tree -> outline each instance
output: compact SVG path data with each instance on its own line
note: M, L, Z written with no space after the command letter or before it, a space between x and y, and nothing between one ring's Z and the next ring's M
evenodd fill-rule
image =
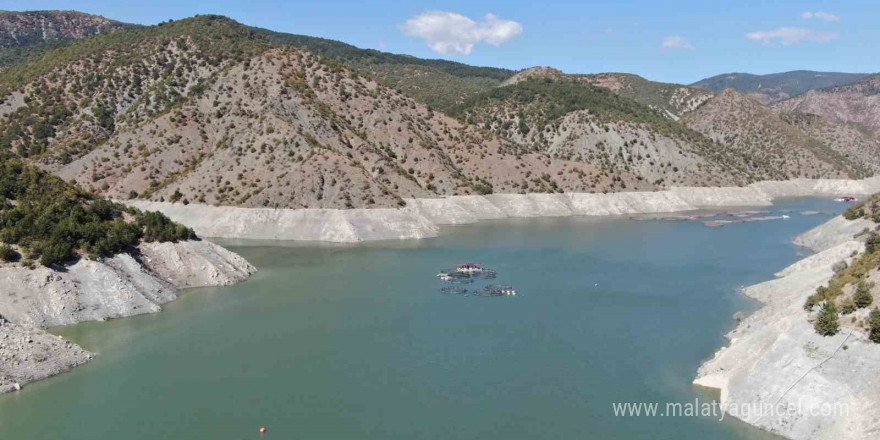
M873 231L866 242L866 253L871 254L880 247L880 235Z
M5 245L0 245L0 260L7 262L17 262L20 258L20 254L14 249L10 246L3 244Z
M826 301L819 313L814 324L815 331L822 336L834 336L839 330L838 310L835 304L830 301Z
M870 331L869 337L871 341L876 343L880 343L880 309L876 308L869 314L868 323Z
M856 308L864 308L869 306L872 304L873 300L870 290L872 286L863 280L860 280L858 284L855 292L853 297Z
M44 266L49 267L56 264L60 264L66 262L74 257L73 249L69 244L65 243L51 242L41 249L40 263Z

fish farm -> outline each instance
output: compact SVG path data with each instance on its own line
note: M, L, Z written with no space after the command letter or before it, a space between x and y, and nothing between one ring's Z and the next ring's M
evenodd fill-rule
M471 284L477 282L484 282L487 280L493 280L497 278L497 271L484 267L482 263L459 263L455 268L442 271L436 275L443 283L448 284L439 289L441 293L448 294L455 294L467 296L495 297L496 296L516 296L517 293L513 286L507 285L486 284L471 290L460 286L462 284Z

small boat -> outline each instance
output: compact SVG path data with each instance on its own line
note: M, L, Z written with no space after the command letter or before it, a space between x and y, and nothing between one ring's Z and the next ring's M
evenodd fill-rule
M855 202L859 200L855 197L851 196L842 196L844 197L839 197L834 199L834 201L841 202Z
M452 286L448 286L440 289L441 293L448 294L466 294L468 290L462 287Z

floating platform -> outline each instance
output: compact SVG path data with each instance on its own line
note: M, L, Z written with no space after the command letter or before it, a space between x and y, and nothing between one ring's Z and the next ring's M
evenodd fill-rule
M474 291L474 295L481 296L514 296L517 294L515 290L512 286L489 285L481 289Z

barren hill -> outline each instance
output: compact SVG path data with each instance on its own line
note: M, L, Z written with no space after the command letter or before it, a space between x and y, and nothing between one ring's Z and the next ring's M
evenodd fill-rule
M111 197L248 206L303 207L392 207L404 204L403 199L457 194L647 190L677 185L738 185L765 178L861 176L870 151L854 133L849 142L823 144L756 102L720 97L704 103L712 94L692 87L651 82L630 74L564 75L550 68L526 70L506 87L497 87L513 72L362 50L337 42L255 29L221 16L199 16L189 19L103 34L70 43L0 73L0 147L92 190ZM755 113L770 125L757 127L743 115ZM729 139L717 128L734 127L738 137ZM697 132L674 120L684 114ZM425 102L441 102L445 113Z
M87 14L75 11L26 11L22 12L0 11L0 69L25 59L29 56L41 52L70 40L90 37L115 31L134 27L135 25L119 22L95 15Z
M775 106L783 110L818 115L828 120L846 124L857 124L863 128L871 131L876 135L880 134L880 75L874 75L852 84L824 89L812 90L801 96L780 103Z
M720 143L748 157L750 167L767 178L784 180L799 177L817 178L822 177L858 177L867 174L867 168L857 160L845 156L819 140L812 138L801 130L785 121L777 110L767 108L756 101L733 89L727 89L682 119L686 125Z

